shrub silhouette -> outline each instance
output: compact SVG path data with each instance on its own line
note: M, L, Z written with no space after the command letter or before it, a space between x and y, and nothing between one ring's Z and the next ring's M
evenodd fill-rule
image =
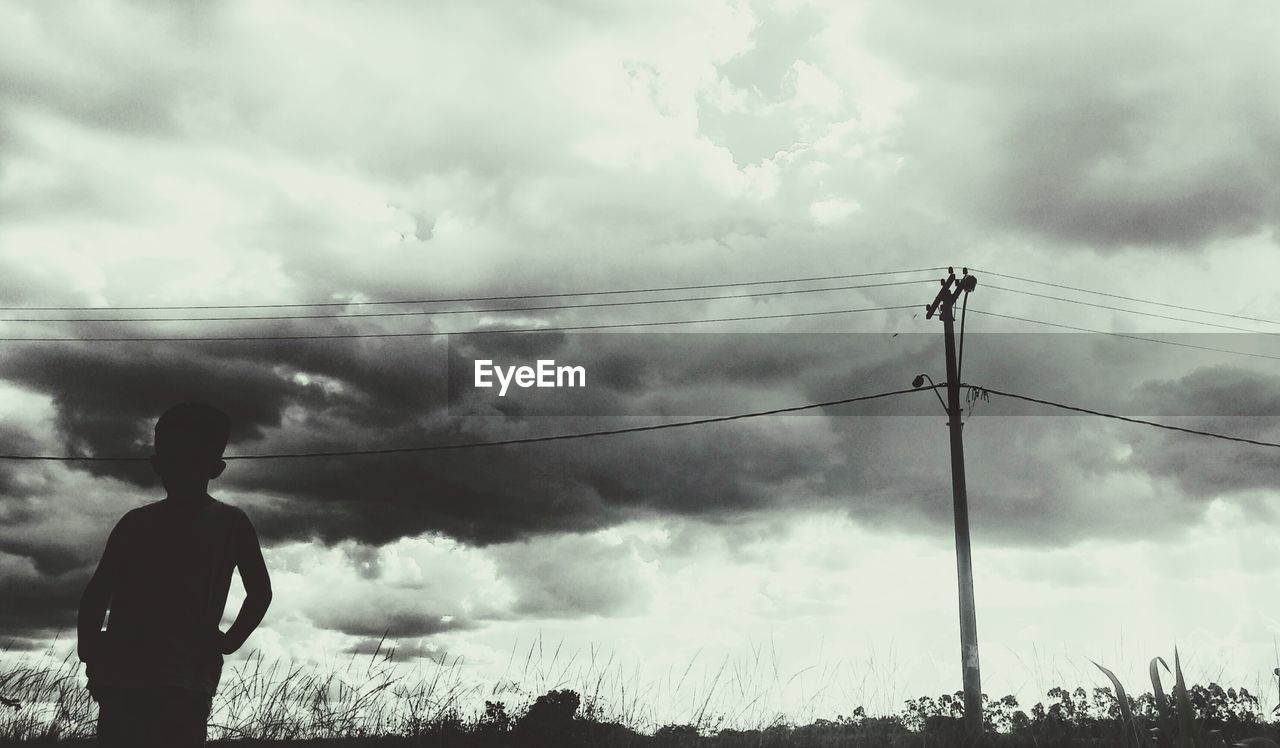
M558 691L554 690L538 697L536 701L515 725L515 733L520 737L522 745L553 744L563 744L566 739L574 735L576 726L574 718L580 704L580 697L575 691L566 689Z
M480 731L494 731L505 732L511 728L511 720L503 703L499 702L493 702L486 700L484 714L479 718L477 726Z
M669 724L661 727L656 730L653 737L659 739L674 743L686 742L694 745L700 738L700 734L698 728L693 725L685 724Z

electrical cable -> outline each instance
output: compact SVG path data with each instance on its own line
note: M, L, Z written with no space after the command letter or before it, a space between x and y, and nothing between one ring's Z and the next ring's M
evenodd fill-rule
M1161 319L1195 324L1236 331L1267 335L1280 335L1280 333L1254 330L1237 326L1158 314L1096 303L1015 289L1007 288L990 284L984 284L984 288L1070 303L1102 309L1129 313Z
M358 456L412 453L503 446L591 438L688 427L797 412L885 398L893 396L933 390L942 384L928 387L912 388L767 410L692 420L614 429L478 442L451 443L379 449L236 455L223 456L224 460L255 460ZM27 461L131 462L149 460L144 456L69 456L0 454L0 460Z
M490 296L425 299L363 301L328 301L324 302L215 305L134 306L109 307L114 311L146 311L286 308L445 303L462 303L579 296L608 295L696 290L835 280L923 272L930 272L945 269L940 267L903 270L883 271L769 280L628 289L619 290L615 289L602 290ZM104 307L69 306L25 307L3 306L0 311L104 311Z
M728 317L659 321L547 327L509 328L482 328L469 330L420 332L252 336L136 337L0 337L0 342L223 342L314 340L380 338L425 337L503 333L533 333L594 330L696 324L819 316L905 309L915 309L917 304L879 307Z
M1092 294L1129 301L1206 314L1276 325L1280 325L1277 321L1254 317L1174 304L1088 289L994 272L994 271L971 268L972 270L998 277L1057 288Z
M1257 440L1176 426L1114 414L1003 391L988 387L962 383L961 387L966 387L993 394L1045 405L1061 409L1168 430L1224 440L1268 447L1280 448L1280 443Z
M391 312L318 314L314 315L284 315L196 317L72 318L0 318L0 323L44 322L49 323L105 323L240 321L256 321L334 319L427 316L462 314L519 312L633 306L780 296L895 286L934 282L929 279L805 289L798 289L712 296L703 296L666 299L644 300L498 308L429 310Z
M995 317L1084 332L1099 334L1192 349L1274 360L1280 360L1280 356L1231 350L1145 337L1139 335L1106 331L1083 327L1051 322L1012 315L1008 315L975 309L975 314L980 314Z

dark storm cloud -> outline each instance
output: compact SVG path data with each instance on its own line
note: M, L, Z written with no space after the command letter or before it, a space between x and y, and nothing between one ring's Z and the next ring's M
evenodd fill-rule
M149 454L155 418L170 405L187 399L206 400L228 412L232 423L230 453L251 453L267 431L280 427L283 411L292 404L304 409L299 417L369 429L412 422L413 418L443 408L442 346L427 339L393 340L285 341L271 345L260 343L143 343L123 345L101 344L34 344L11 348L0 357L0 377L52 398L70 452L89 455ZM327 432L302 433L312 447L350 445L346 440L323 442ZM116 475L147 484L152 483L143 468ZM324 335L355 331L354 327L328 322ZM94 467L103 471L121 470L117 464ZM271 332L288 335L291 329L276 327ZM294 327L291 332L302 334L316 331Z
M878 6L867 29L867 41L906 72L918 91L905 113L904 135L911 148L904 171L933 197L987 224L1108 251L1127 245L1198 248L1210 241L1274 227L1280 215L1280 97L1271 72L1280 67L1275 40L1276 7L1251 3L1247 14L1226 6L1139 4L1119 9L1101 2L1052 8L985 3L953 7L927 2Z
M264 365L254 366L240 359L217 359L174 346L135 345L128 347L53 344L12 349L0 359L0 377L53 398L58 426L66 453L77 455L150 455L155 419L170 405L187 400L205 401L224 409L231 418L233 443L259 439L266 428L277 426L291 385ZM97 474L121 477L144 486L155 482L147 463L82 463L83 467Z
M966 414L965 447L973 531L987 542L1011 545L1059 545L1096 537L1155 537L1179 532L1197 522L1208 500L1237 488L1274 486L1277 475L1265 450L1158 431L1149 427L1104 420L993 395L989 401L977 401ZM1280 386L1265 361L1239 365L1237 357L1103 336L1043 334L973 334L966 342L964 381L1096 410L1278 441L1274 428ZM879 527L947 534L952 528L951 477L946 434L933 419L851 417L832 419L850 459L819 469L818 503L827 506L846 495L851 516ZM939 376L936 343L875 370L885 383L915 367ZM1214 344L1219 336L1171 336L1181 342ZM1189 371L1173 380L1151 380L1152 373ZM850 388L826 383L820 397ZM921 402L940 414L941 406L926 394ZM1229 416L1266 413L1270 418L1240 419ZM1260 512L1260 522L1275 519Z
M634 509L662 507L692 513L733 511L733 507L765 506L774 487L811 469L801 447L776 446L758 429L723 434L619 437L630 441L564 443L485 450L335 458L300 461L233 461L218 486L281 497L289 508L279 503L261 508L260 531L267 539L321 537L327 541L355 538L377 543L433 529L482 545L547 532L601 528ZM32 346L11 351L2 367L9 380L52 398L58 430L67 451L91 454L147 454L155 416L175 400L205 399L227 409L235 425L231 452L338 450L479 440L599 427L585 422L508 424L488 419L472 424L439 420L442 353L438 347L372 343L334 347L307 345L248 351L225 346L213 353L185 347L146 348ZM669 398L699 379L709 388L719 381L753 384L777 383L777 364L754 370L708 366L718 355L713 347L702 360L688 359L663 386ZM77 463L74 467L152 487L156 483L146 463ZM26 555L33 549L12 547Z
M46 575L8 574L0 567L0 598L5 602L0 608L0 629L7 633L33 637L45 637L74 628L79 597L89 579L86 573Z
M574 476L562 475L550 462L553 455L534 456L516 451L487 450L487 456L474 449L466 452L376 456L268 463L233 463L226 478L239 488L292 497L294 508L269 514L262 531L278 537L305 538L317 535L329 543L349 538L377 544L434 529L469 542L486 544L534 533L598 527L614 517L601 498ZM415 432L424 435L410 443L439 443L441 434Z
M1280 468L1277 464L1273 448L1224 441L1190 434L1143 429L1127 435L1132 454L1128 460L1154 476L1171 480L1189 495L1197 497L1201 502L1253 490L1271 490L1280 482ZM1155 379L1144 382L1137 388L1136 399L1153 399L1185 405L1188 412L1216 414L1168 420L1171 425L1265 442L1280 443L1280 377L1225 365L1198 369L1176 379ZM1200 410L1205 403L1212 404L1213 410Z
M75 571L83 571L94 562L96 549L86 548L76 542L78 538L71 537L51 539L29 534L17 534L0 539L0 551L28 558L33 564L35 569L39 574L51 577ZM13 518L14 526L25 524L22 518Z
M965 427L965 453L969 514L974 536L987 544L1014 547L1049 548L1097 538L1158 538L1195 525L1203 507L1179 490L1152 491L1148 472L1141 466L1128 463L1116 455L1111 431L1081 418L988 417L969 419ZM948 436L938 421L923 419L888 423L883 419L842 419L840 426L849 460L823 470L820 495L830 495L819 506L845 505L849 517L881 530L925 534L946 539L953 531L953 492ZM808 508L813 501L791 502Z
M1160 409L1165 412L1195 414L1200 413L1223 417L1254 416L1280 416L1280 377L1234 366L1223 364L1211 367L1199 368L1175 380L1150 380L1142 382L1136 389L1135 400L1139 403L1149 403L1147 409Z
M814 454L822 419L815 419L813 432L803 438L746 425L501 449L294 461L232 463L220 485L280 497L280 502L260 508L260 530L267 539L320 537L329 542L350 538L379 543L433 529L482 545L535 534L602 527L640 510L712 515L763 510L800 485L820 498L863 491L887 497L887 516L911 514L910 486L936 488L936 481L874 469L894 456L875 445L895 442L888 434L836 432L853 447L854 459L831 471L823 461L840 450L828 443ZM8 380L51 396L67 450L95 454L145 451L155 415L178 399L208 398L229 410L236 425L231 452L297 452L470 441L600 428L598 421L529 419L443 420L446 348L443 339L384 339L136 346L28 346L10 350L1 367ZM607 412L690 414L741 412L903 388L917 372L943 380L937 331L921 335L550 334L456 336L450 341L448 375L455 387L470 379L457 354L567 357L593 371L591 397ZM972 335L967 340L966 381L1107 409L1121 410L1130 384L1173 354L1141 343L1078 335ZM867 416L935 411L935 399L923 394L853 406L837 412ZM148 467L90 466L95 471L154 486ZM1043 408L1002 400L976 406L980 414L1044 412ZM566 312L548 322L598 321L600 317ZM325 326L337 332L369 329L349 320ZM71 561L49 558L42 565L58 568ZM280 331L314 332L300 323ZM1219 389L1231 393L1236 385L1224 378Z
M851 512L890 525L942 527L947 519L947 464L922 458L902 469L901 456L931 448L914 425L882 416L939 411L934 396L924 392L830 411L839 418L783 418L596 439L483 449L277 461L233 461L215 486L277 498L254 508L260 534L270 541L318 537L331 544L350 538L376 545L433 530L482 546L550 533L599 529L632 516L654 512L711 518L775 510L785 502L823 505L861 496ZM375 340L272 348L147 349L35 347L16 349L3 363L9 380L52 397L58 426L67 448L100 453L145 450L155 414L177 398L202 397L227 407L237 427L232 452L304 452L454 443L592 430L613 425L582 418L443 418L444 344ZM701 335L691 349L661 335L555 336L550 348L494 339L498 350L532 355L574 353L589 370L627 350L640 357L638 380L620 375L605 378L596 396L632 413L742 412L904 388L915 373L932 372L940 382L940 342L936 335ZM1163 349L1132 349L1126 363L1100 375L1100 362L1113 359L1107 344L1086 336L973 335L967 340L967 381L1118 411L1141 373L1169 359ZM1104 456L1096 442L1041 444L1033 430L993 451L992 459L1007 461L1013 454L1040 467L1025 476L1056 509L1023 517L1017 500L988 519L1009 539L1061 537L1088 535L1092 520L1071 510L1069 496L1087 480L1079 465L1115 474L1133 469ZM1212 383L1220 399L1258 391L1257 376L1202 373L1188 383ZM36 559L45 570L71 569L80 556L10 540L5 547ZM89 465L97 473L154 486L148 466ZM1046 412L1044 408L1000 399L973 406L979 414ZM1156 401L1176 410L1178 397L1161 394ZM1215 401L1189 394L1181 396L1209 408ZM997 491L1013 498L1019 489L1011 485ZM1036 457L1046 449L1060 458Z
M519 334L522 343L506 342L507 335L455 336L450 344L450 412L468 412L465 408L479 404L526 415L646 415L695 416L726 415L814 401L906 388L920 353L937 339L911 335L799 333L719 333L715 332L617 334L564 334L544 346L538 334ZM496 386L488 389L474 387L474 363L477 359L506 364L553 360L559 365L582 365L587 374L585 387L520 390L513 385L504 397ZM922 412L901 400L861 406L868 412ZM762 391L790 394L791 400L761 399ZM520 357L504 357L506 351L517 351Z
M771 436L765 427L749 427L721 432L636 435L526 446L302 461L233 462L225 479L239 488L291 497L290 506L264 510L259 530L270 537L305 538L315 534L332 543L349 537L376 544L434 529L471 543L486 545L544 533L599 529L643 510L694 515L731 514L775 505L788 481L800 479L814 469L814 458L803 443L791 444ZM436 443L453 440L444 432L409 432L395 443ZM578 429L539 424L538 433Z
M850 515L878 527L944 534L950 529L950 485L944 433L933 418L873 417L896 411L851 405L840 418L783 418L591 440L465 451L302 460L233 462L214 487L275 499L247 502L260 534L267 542L317 537L330 544L353 538L374 546L433 530L481 546L550 534L594 530L634 516L675 514L718 522L805 507L847 506ZM143 437L152 417L139 402L138 386L174 394L194 386L233 399L259 436L236 444L234 451L302 451L468 441L600 428L598 419L439 420L443 349L375 343L251 349L222 346L213 354L173 348L169 358L112 350L17 349L5 369L25 386L95 414L93 418L59 418L64 440L119 451L103 424L132 423ZM707 336L697 355L678 355L661 368L662 337L651 337L640 349L648 366L643 389L624 379L610 396L676 403L719 397L717 408L742 410L900 388L913 371L938 371L940 341L935 336ZM1156 532L1157 526L1141 514L1144 502L1107 506L1115 491L1098 492L1098 477L1138 469L1118 463L1086 425L1055 417L1053 430L1032 419L1014 419L1009 427L981 417L968 427L975 533L1002 544L1061 544L1108 533ZM1095 376L1061 377L1065 365L1084 375L1091 371L1089 360L1047 336L1041 347L1015 343L1016 336L973 337L969 342L970 367L981 374L981 361L998 361L1004 387L1043 394L1045 381L1058 382L1063 400L1080 401L1104 383ZM636 597L611 594L598 560L551 575L581 577L573 588L541 585L533 576L516 585L519 611L544 615L614 614L634 609ZM395 635L428 635L473 623L407 609L404 615L350 613L318 624L356 635L380 636L392 621ZM23 583L42 587L67 570L87 574L94 552L78 543L31 543L10 535L3 549L32 560L42 576ZM937 407L931 395L919 393L909 407L925 414ZM62 611L70 610L81 578L58 593ZM122 374L129 362L149 364L132 379ZM362 576L377 577L379 568L352 561ZM608 360L619 341L611 339L596 352ZM1180 504L1159 515L1172 521L1186 511ZM20 521L23 508L11 498L4 503ZM585 352L591 348L561 339L558 344ZM795 395L778 394L789 380ZM512 569L526 569L531 562L515 560ZM58 625L57 615L38 625Z
M23 480L23 476L29 476L33 474L32 466L23 466L16 461L0 460L0 497L11 498L22 498L35 488L29 482ZM28 430L15 424L0 422L0 454L20 455L37 453L41 450L38 441L32 437ZM0 501L0 511L5 507L4 503Z
M1273 524L1277 518L1239 494L1273 488L1280 478L1271 449L1090 417L970 419L966 431L966 453L970 467L971 510L991 535L1009 543L1040 535L1048 542L1069 542L1091 537L1152 537L1183 532L1197 524L1210 500L1234 496L1256 521ZM1111 370L1083 365L1078 376L1058 379L1062 394L1051 399L1181 427L1280 443L1280 378L1266 371L1268 364L1215 363L1199 366L1196 361L1173 362L1188 355L1213 358L1204 352L1187 354L1160 347L1133 350L1124 367ZM1153 373L1186 371L1171 378L1152 378ZM1101 344L1093 348L1102 360L1112 357ZM1029 380L1022 392L1036 392ZM1198 339L1230 336L1181 336Z

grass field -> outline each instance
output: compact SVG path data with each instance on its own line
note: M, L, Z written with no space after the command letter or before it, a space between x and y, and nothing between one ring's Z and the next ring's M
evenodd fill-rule
M407 745L510 746L532 745L685 746L942 746L962 744L960 693L908 699L893 713L872 714L851 704L847 714L804 720L750 708L777 684L748 682L762 673L721 669L714 681L683 691L688 671L674 687L688 697L687 721L657 725L647 704L655 689L628 684L613 663L591 663L570 680L558 649L547 664L534 661L532 647L519 677L488 686L465 682L459 662L444 662L412 675L394 665L390 650L380 650L328 668L265 659L257 653L226 668L210 721L210 737L215 743L240 746ZM1175 739L1187 736L1189 746L1225 745L1249 736L1280 737L1280 721L1263 705L1261 695L1213 684L1185 684L1176 652L1172 669L1160 657L1151 662L1152 690L1134 697L1102 666L1115 688L1052 687L1037 704L1022 707L1013 696L987 699L984 717L994 746L1141 746L1182 745ZM91 744L97 711L74 656L53 660L46 654L0 670L0 744ZM1159 732L1167 738L1149 742Z

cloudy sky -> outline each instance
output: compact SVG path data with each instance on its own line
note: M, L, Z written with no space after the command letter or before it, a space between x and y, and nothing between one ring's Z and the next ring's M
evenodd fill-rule
M964 379L994 389L1267 441L1280 441L1275 229L1280 218L1280 12L1271 3L1079 5L806 2L538 2L486 6L440 3L0 3L0 305L0 452L16 455L146 455L155 416L179 399L206 399L233 416L231 455L361 449L517 438L760 410L902 389L920 372L944 380L941 325L920 313L948 264L979 269L967 324ZM927 392L877 403L644 434L461 451L232 463L210 492L247 510L262 537L277 596L251 646L274 656L325 663L393 639L406 666L455 659L477 683L574 684L593 652L610 653L620 682L652 689L653 720L687 719L726 663L739 681L712 694L727 716L827 716L960 689L950 476L944 414ZM1137 688L1148 659L1180 648L1193 676L1267 688L1280 626L1280 475L1274 450L1056 412L995 396L977 404L965 430L984 691L1035 700L1053 685L1102 685L1088 658L1112 664ZM70 636L78 597L116 518L164 494L143 464L5 461L0 467L0 632L12 657ZM549 403L468 389L466 364L477 357L515 362L545 356L585 366L589 385ZM753 320L521 336L369 335L621 324L753 316ZM837 280L629 294L429 303L425 301L695 286L834 276ZM111 311L116 308L323 304L328 306ZM169 337L168 341L21 341L15 338ZM1165 303L1166 307L1037 284L1026 279ZM531 645L544 672L511 672ZM154 321L160 317L259 316L258 320ZM329 335L330 339L182 340Z

